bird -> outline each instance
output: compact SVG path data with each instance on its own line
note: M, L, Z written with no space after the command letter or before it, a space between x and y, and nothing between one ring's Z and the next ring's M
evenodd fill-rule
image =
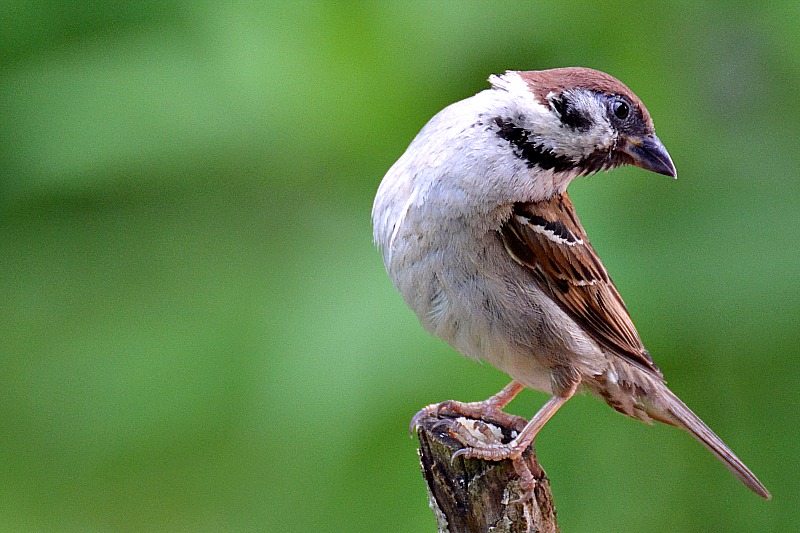
M721 439L668 388L661 370L644 346L621 297L597 253L593 249L566 190L576 178L628 165L675 178L677 174L671 157L655 132L653 121L643 102L621 81L601 71L579 66L533 71L510 71L489 76L490 87L442 109L425 125L381 180L372 207L373 236L391 281L426 330L469 358L485 361L509 375L512 381L498 393L482 402L444 402L427 406L412 419L412 426L429 413L513 422L519 431L510 442L482 443L465 435L455 435L465 446L456 454L493 461L519 458L549 419L577 392L585 389L621 413L647 423L658 421L686 430L720 460L746 487L767 500L771 493ZM525 387L551 395L530 421L504 413L502 409Z

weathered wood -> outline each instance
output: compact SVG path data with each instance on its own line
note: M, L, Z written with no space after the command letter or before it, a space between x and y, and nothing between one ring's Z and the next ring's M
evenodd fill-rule
M459 457L451 462L452 455L463 446L451 434L467 431L489 442L507 442L511 437L511 429L471 420L437 417L431 415L419 421L417 431L420 444L419 453L422 472L427 485L430 503L436 517L440 533L557 533L556 513L548 479L537 460L532 445L517 462L508 460L495 462Z

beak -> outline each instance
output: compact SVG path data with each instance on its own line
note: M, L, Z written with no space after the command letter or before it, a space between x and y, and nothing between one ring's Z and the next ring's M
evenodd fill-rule
M647 170L672 177L677 179L677 173L674 165L665 147L655 134L639 137L629 137L622 151L632 158L632 164L641 168Z

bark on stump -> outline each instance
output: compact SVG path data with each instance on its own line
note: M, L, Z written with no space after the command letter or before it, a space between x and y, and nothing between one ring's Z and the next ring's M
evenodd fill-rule
M488 442L508 442L513 434L511 429L473 420L428 416L420 421L417 427L421 468L428 490L430 505L435 514L440 533L557 533L556 513L548 479L537 460L532 445L516 463L509 460L495 462L459 457L451 462L452 454L464 446L451 436L451 432L462 432L467 428L473 435L477 432Z

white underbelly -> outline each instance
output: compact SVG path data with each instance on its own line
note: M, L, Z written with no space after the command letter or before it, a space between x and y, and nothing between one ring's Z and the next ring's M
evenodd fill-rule
M418 258L409 276L396 285L428 331L448 342L465 356L484 360L530 388L552 393L551 372L557 366L574 366L580 374L591 375L600 372L605 365L605 356L595 342L548 297L542 292L530 274L507 256L504 248L496 236L488 235L481 248L484 253L467 258L458 258L454 254L438 251Z

